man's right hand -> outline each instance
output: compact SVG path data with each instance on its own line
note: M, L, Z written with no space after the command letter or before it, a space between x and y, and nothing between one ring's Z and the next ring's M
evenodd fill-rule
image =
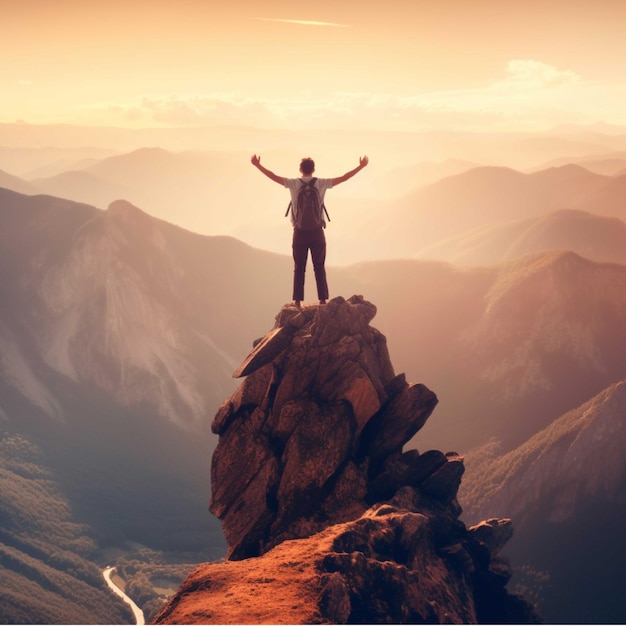
M269 170L265 167L261 165L261 157L255 154L251 158L251 163L259 169L259 171L266 175L270 179L284 186L285 178L278 176Z

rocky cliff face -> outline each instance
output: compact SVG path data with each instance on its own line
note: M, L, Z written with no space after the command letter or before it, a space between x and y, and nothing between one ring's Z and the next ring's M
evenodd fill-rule
M500 514L514 515L519 526L526 525L528 518L541 511L547 523L560 524L574 519L586 508L603 500L624 502L623 492L626 481L626 426L623 421L626 410L626 379L610 386L587 402L557 419L548 427L511 452L499 455L495 449L493 455L482 454L469 473L469 481L464 483L461 491L467 504L466 516L476 519L486 510Z
M423 385L407 383L403 374L395 375L383 335L370 325L377 308L359 296L336 298L323 307L282 307L273 328L256 346L234 375L246 378L235 394L222 405L211 427L220 440L213 456L211 511L221 520L228 545L228 562L205 565L194 572L156 620L160 623L273 623L482 622L527 622L535 620L527 603L505 591L511 569L498 553L513 531L509 519L491 519L468 529L459 519L461 510L456 497L464 469L462 458L455 453L403 451L403 447L424 424L438 402L435 394Z
M254 318L263 310L270 316L276 309L262 298L250 283L260 281L240 268L254 266L271 275L278 275L289 262L227 238L203 237L155 219L124 200L114 201L106 211L48 196L23 196L0 188L0 266L10 268L0 283L0 381L47 416L64 421L64 399L56 380L61 376L67 384L94 389L126 409L151 412L188 431L206 430L207 418L236 387L230 376L248 342L232 332L232 307L242 311L236 322L245 337L255 336L263 328ZM265 298L276 301L281 286L266 286ZM243 305L246 298L254 298L257 305L252 314Z

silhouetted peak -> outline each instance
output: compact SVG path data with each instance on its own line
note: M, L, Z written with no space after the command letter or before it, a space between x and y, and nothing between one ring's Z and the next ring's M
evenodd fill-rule
M571 163L548 168L533 173L529 176L539 179L547 179L554 183L561 183L581 177L596 178L600 179L603 178L609 179L610 177L595 173L579 164Z
M109 224L114 226L114 230L124 238L129 246L138 251L142 245L148 246L148 249L152 250L151 254L160 254L166 246L166 240L163 227L164 222L152 216L125 200L121 199L111 203L106 212ZM144 255L149 252L145 250L139 253Z
M516 180L524 178L524 174L512 168L504 166L490 166L478 166L466 171L451 177L460 180L471 180L479 182L490 183L501 180Z
M135 222L139 220L149 220L151 219L149 215L137 207L126 200L122 199L118 199L110 203L107 209L107 214L114 219L123 220L127 222Z
M492 314L496 311L496 307L507 306L518 306L521 301L530 307L547 300L543 294L550 292L553 297L556 292L566 292L581 285L581 281L586 282L590 279L586 274L598 265L573 252L561 250L526 255L500 265L497 279L487 295L488 311Z

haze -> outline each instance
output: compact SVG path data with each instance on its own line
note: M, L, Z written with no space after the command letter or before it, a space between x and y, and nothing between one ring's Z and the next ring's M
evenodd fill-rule
M296 129L305 126L417 130L437 128L473 130L544 130L557 123L624 123L624 64L626 44L623 34L626 5L618 0L590 1L549 0L545 2L470 0L418 1L410 0L358 3L273 1L263 3L241 0L225 3L210 0L110 2L24 0L18 3L3 2L2 122L95 124L117 126L201 126L227 123Z

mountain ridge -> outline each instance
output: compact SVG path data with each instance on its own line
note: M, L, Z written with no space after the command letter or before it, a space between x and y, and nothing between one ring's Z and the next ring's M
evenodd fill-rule
M621 595L623 562L626 557L626 548L621 540L620 522L625 510L626 458L623 451L624 427L622 419L626 405L626 382L621 380L610 385L588 401L560 416L517 448L506 453L494 441L467 455L468 471L459 494L467 520L479 519L482 511L489 510L501 515L507 512L518 520L516 536L507 547L507 555L520 564L520 574L527 588L533 588L544 618L549 622L594 623L620 623L624 618L623 606L615 599Z
M187 336L173 329L185 327L175 324L172 315L190 316L190 306L195 310L202 301L191 304L189 282L199 280L178 264L178 231L175 226L158 221L125 201L113 202L105 213L82 204L35 196L33 199L6 193L3 200L6 216L3 221L11 220L10 229L4 231L3 250L6 264L27 267L26 257L34 247L39 258L27 280L29 290L5 284L6 301L21 310L34 308L49 321L48 335L39 330L39 348L47 365L75 380L78 378L94 380L122 399L131 389L124 384L133 378L132 368L137 366L150 377L160 377L153 368L161 368L166 362L176 367L177 358L171 350L191 350L191 358L207 358L223 365L225 381L237 358L220 346L219 332L212 337L205 330L193 330ZM168 408L174 398L166 388L147 390L144 398L150 402L163 398L161 412L182 423L194 423L206 413L206 402L186 382L191 373L182 362L178 370L169 369L178 400ZM11 218L7 207L63 206L67 220L76 224L66 230L54 208L52 213L35 210L42 225L55 215L57 222L50 226L60 234L56 243L43 245L43 237L50 237L51 230L23 229L14 210ZM87 359L90 351L106 362L108 352L126 353L127 372L131 379L124 378L124 371L109 366L93 371ZM244 251L249 249L245 244L227 238L201 239L214 244ZM216 403L227 389L215 379L213 392ZM102 330L92 338L84 334ZM217 260L221 254L217 249L212 253ZM26 228L30 217L21 218ZM23 325L29 317L25 317L18 324Z
M547 520L558 523L574 516L577 501L583 496L588 497L617 494L626 468L626 456L622 453L624 430L619 415L626 402L626 381L622 380L611 385L580 406L564 414L520 446L482 469L484 482L496 488L490 493L481 490L480 499L475 496L468 499L468 517L479 515L488 506L501 515L505 510L523 525L526 512L536 507L539 501L552 501L552 509ZM550 479L549 485L545 479L548 475Z
M580 208L596 213L602 212L604 207L596 206L594 198L602 193L605 187L615 183L612 178L592 173L579 166L565 166L528 174L504 167L484 166L436 182L406 197L397 204L397 213L404 232L388 227L388 238L392 232L402 246L402 250L417 252L420 248L487 224L515 219L537 217L553 210L568 208ZM624 216L617 208L609 215Z
M606 217L575 209L563 209L539 217L482 226L453 238L440 241L419 251L417 258L443 260L464 265L491 265L536 252L555 250L569 250L595 261L626 263L626 223L617 217Z
M364 235L375 244L368 252L379 258L412 257L428 246L490 224L498 224L522 216L528 219L564 209L572 209L625 218L619 200L623 190L618 178L600 175L573 163L529 173L503 166L483 165L419 186L431 176L428 169L445 174L449 168L465 169L463 163L444 162L423 170L426 177L402 175L401 170L378 174L378 183L374 184L367 178L351 188L352 198L343 188L336 192L339 207L332 235L337 241L335 256L342 264L363 260L364 254L355 249L355 240ZM241 152L183 151L179 153L153 146L107 157L81 171L73 171L29 182L16 180L12 186L24 191L30 183L41 192L69 198L104 208L117 198L124 198L155 216L199 233L232 235L265 249L282 250L284 222L266 219L265 215L281 215L274 210L283 204L278 188L270 186L261 198L254 190L255 186L238 184L252 174L245 164L249 161ZM382 201L392 219L380 220Z

